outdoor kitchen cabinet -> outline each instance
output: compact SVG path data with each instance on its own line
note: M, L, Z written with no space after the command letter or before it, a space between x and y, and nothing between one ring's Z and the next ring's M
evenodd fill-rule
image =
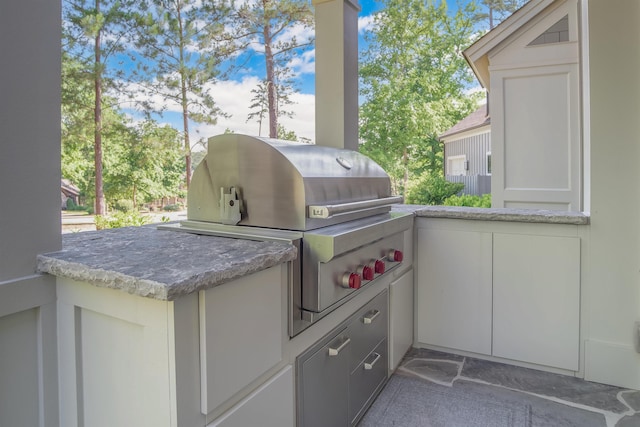
M61 425L68 427L84 425L97 426L202 427L206 425L225 427L255 425L279 427L295 425L293 368L283 357L284 344L288 341L286 311L287 291L286 282L287 268L285 263L217 286L207 290L184 295L173 301L146 298L61 277L57 278L61 417Z
M418 344L445 350L454 350L492 356L570 371L579 371L579 344L581 240L577 226L564 224L538 224L417 218L416 336Z

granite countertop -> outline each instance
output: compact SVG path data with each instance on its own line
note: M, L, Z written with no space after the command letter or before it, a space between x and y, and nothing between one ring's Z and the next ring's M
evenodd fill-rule
M404 211L412 211L417 217L473 220L496 221L518 222L535 223L560 224L577 225L585 225L589 224L590 216L577 212L556 211L546 210L519 209L497 208L478 208L466 207L405 205Z
M63 249L59 251L38 256L37 271L89 283L95 286L118 289L135 295L162 300L174 300L181 296L213 287L237 278L295 259L297 255L295 247L289 243L255 241L202 235L158 229L156 225L139 226L99 231L63 234Z

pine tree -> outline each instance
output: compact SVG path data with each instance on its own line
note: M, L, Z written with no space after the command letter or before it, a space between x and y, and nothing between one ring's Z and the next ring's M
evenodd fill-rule
M254 53L259 52L264 55L265 77L261 89L265 91L269 122L269 137L276 138L278 134L278 118L288 113L279 108L289 102L289 94L295 89L291 79L289 64L294 57L300 54L312 44L312 38L306 38L299 40L294 36L288 38L287 31L298 25L305 29L311 28L313 24L313 15L307 0L258 0L250 3L245 3L236 10L235 19L240 26L240 34L245 41L245 46L252 48Z
M487 10L485 13L480 13L478 16L479 19L488 19L489 23L489 30L493 29L497 25L525 4L529 0L481 0L481 4L485 6Z
M133 4L132 0L67 0L63 3L65 47L67 54L77 58L78 62L87 66L86 75L91 78L93 89L93 145L94 153L95 213L102 216L106 210L103 185L103 122L104 92L114 87L117 83L118 73L115 68L108 67L108 63L114 57L125 50L124 36L127 32L126 22Z
M237 48L233 39L228 34L226 28L231 8L225 0L150 0L149 4L141 4L135 27L132 35L137 51L130 53L138 65L134 76L148 95L159 97L162 101L160 106L154 105L147 101L143 101L142 110L161 113L171 104L178 105L182 116L182 131L185 165L185 182L188 189L191 176L191 149L189 127L190 121L201 123L216 124L218 117L225 116L215 102L211 88L221 75L221 65Z

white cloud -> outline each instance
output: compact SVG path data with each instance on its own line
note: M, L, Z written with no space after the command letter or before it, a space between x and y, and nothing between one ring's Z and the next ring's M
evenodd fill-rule
M305 43L315 38L315 31L313 27L306 26L301 23L296 23L286 28L274 41L276 43L288 43L295 38L298 43Z
M220 118L216 125L199 124L194 125L191 139L193 145L201 138L207 139L212 136L224 133L226 129L239 133L258 136L260 132L260 125L254 120L247 123L247 116L250 112L249 107L253 96L251 92L261 80L253 75L239 82L235 81L224 81L213 85L212 92L221 110L232 116L228 118ZM295 132L297 136L315 140L315 95L295 93L290 97L295 104L286 107L295 113L293 119L281 118L281 123L287 130ZM262 124L261 135L268 136L268 123L265 117Z
M294 56L291 60L287 65L287 68L293 70L293 74L297 76L301 74L315 74L315 49L304 51L301 55Z
M190 123L190 139L193 147L201 138L207 139L212 136L224 133L226 129L243 134L268 136L268 122L266 118L263 120L262 129L255 119L247 123L247 116L251 111L249 107L254 96L251 90L256 88L262 79L254 75L246 75L239 81L221 81L207 85L218 107L230 117L220 117L216 125ZM287 110L295 113L293 118L282 117L279 122L289 131L294 131L298 136L315 141L315 95L294 93L289 98L295 103L287 106ZM164 112L162 117L155 117L159 123L168 123L178 130L182 130L181 106L176 103L166 103L160 95L146 94L142 87L135 87L137 100L145 99L155 108L159 110L164 106ZM134 112L135 107L131 101L121 96L119 103L134 120L141 118L140 114Z
M368 15L366 16L362 16L358 18L358 32L361 34L372 29L374 25L375 16L373 15Z

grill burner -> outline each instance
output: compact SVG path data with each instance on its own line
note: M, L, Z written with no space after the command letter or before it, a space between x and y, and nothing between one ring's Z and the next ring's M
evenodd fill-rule
M291 267L289 285L290 292L289 331L292 337L355 295L361 288L387 274L403 261L404 233L411 225L411 215L390 212L392 204L401 202L403 198L391 196L390 178L375 162L356 152L327 147L232 134L209 138L208 153L194 173L189 190L187 220L180 223L180 230L227 237L290 242L298 248L298 257Z

